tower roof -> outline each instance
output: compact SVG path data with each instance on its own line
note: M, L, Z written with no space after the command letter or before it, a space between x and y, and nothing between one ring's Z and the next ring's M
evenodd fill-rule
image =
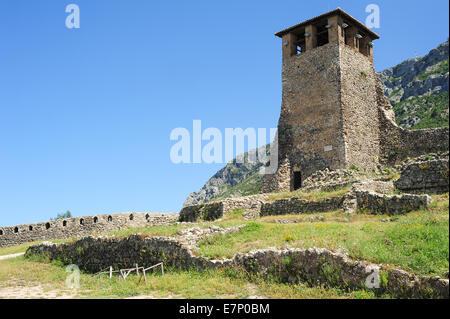
M297 29L301 29L301 28L327 18L331 16L338 15L349 21L351 23L358 27L362 30L366 32L372 39L378 39L380 38L378 34L372 31L368 28L362 23L341 9L338 8L334 10L323 14L303 22L281 31L275 34L277 36L281 38L286 34Z

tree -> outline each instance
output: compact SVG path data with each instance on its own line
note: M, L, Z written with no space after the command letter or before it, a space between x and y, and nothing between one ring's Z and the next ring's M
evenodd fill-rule
M67 209L66 213L57 214L56 218L52 218L52 220L59 219L71 218L72 216L71 212L68 210Z

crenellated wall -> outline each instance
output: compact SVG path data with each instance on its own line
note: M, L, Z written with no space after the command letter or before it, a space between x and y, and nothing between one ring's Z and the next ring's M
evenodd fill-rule
M117 214L92 216L52 220L47 222L30 224L26 224L7 227L0 227L0 247L8 246L12 246L24 243L42 240L61 239L100 234L105 232L118 230L130 227L140 227L171 224L177 222L179 217L179 213L169 213L165 214L155 213L141 213L131 212L129 213L121 213Z

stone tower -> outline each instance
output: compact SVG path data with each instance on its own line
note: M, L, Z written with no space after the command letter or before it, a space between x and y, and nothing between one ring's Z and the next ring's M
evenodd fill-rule
M278 128L278 171L274 174L265 176L262 192L295 190L301 187L302 181L317 170L347 168L353 165L369 169L374 168L380 155L380 136L377 94L376 89L378 78L373 65L373 40L379 39L379 36L339 8L279 32L275 35L282 39L282 105Z

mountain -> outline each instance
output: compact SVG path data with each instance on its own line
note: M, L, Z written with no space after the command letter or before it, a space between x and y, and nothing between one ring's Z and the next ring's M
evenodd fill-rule
M394 67L381 71L380 76L385 86L385 94L390 100L395 112L397 122L400 126L411 129L431 128L449 126L449 44L448 40L429 52L426 56L415 59L409 59ZM262 163L238 163L237 158L246 157L257 152L263 151L264 147L239 156L230 162L213 176L208 181L199 192L190 193L184 204L185 206L198 204L227 197L236 197L259 193L261 187L262 175L257 173L262 166Z
M449 120L449 106L448 102L449 80L449 40L431 51L425 57L414 59L409 59L394 67L384 70L379 74L385 86L385 94L389 99L393 106L397 121L399 125L410 129L433 128L437 127L448 126Z
M261 190L262 175L257 173L264 164L260 162L251 163L246 159L251 158L255 158L256 154L261 154L266 150L268 146L264 146L257 149L240 155L231 161L223 168L217 172L214 176L210 178L200 191L192 193L185 200L184 206L194 205L210 201L228 197L237 197L255 194Z

